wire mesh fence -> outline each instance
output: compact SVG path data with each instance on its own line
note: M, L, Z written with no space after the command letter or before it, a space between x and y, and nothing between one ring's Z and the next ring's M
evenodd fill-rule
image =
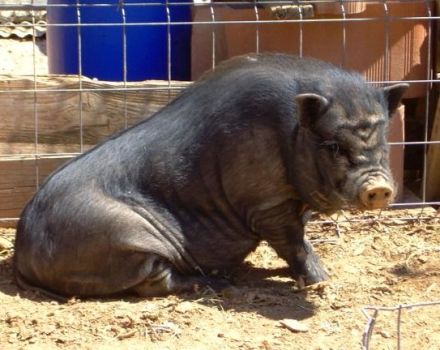
M439 205L437 161L440 141L436 129L436 92L438 80L434 51L436 44L434 28L439 19L435 11L435 2L426 0L408 1L381 1L198 1L194 2L182 1L92 1L7 2L0 4L1 12L28 11L31 20L19 25L32 29L35 44L37 24L46 27L48 38L49 73L75 74L78 84L46 86L43 80L46 72L38 65L33 51L33 75L28 78L26 86L7 82L0 85L0 96L9 101L11 94L20 95L33 109L20 117L24 123L34 122L24 132L18 128L3 135L1 157L5 162L13 157L33 158L35 162L35 188L41 183L39 160L56 156L71 157L81 153L106 135L101 135L92 141L84 139L89 127L83 102L93 94L106 95L119 92L123 95L119 112L123 117L122 127L127 127L135 121L154 112L154 107L147 113L128 108L131 97L142 92L165 94L168 101L187 85L175 80L196 80L200 74L232 56L249 52L281 51L303 56L313 56L327 60L344 68L361 71L371 83L378 85L405 81L412 85L405 101L405 109L398 118L402 119L390 139L392 165L400 190L399 198L393 207ZM77 107L69 121L77 134L77 148L73 150L48 151L44 115L40 101L55 91L60 96L76 93ZM117 80L121 83L110 86L89 85L88 78L103 80ZM34 144L31 152L15 146L14 139L25 139L27 145ZM131 83L151 79L159 80L166 83L159 86ZM10 22L0 22L0 28L9 28L17 25ZM41 21L41 11L48 11L45 25ZM410 123L417 123L417 132L412 132ZM144 15L154 11L154 18ZM30 139L30 128L33 128L32 143ZM2 215L1 220L14 218ZM408 137L404 137L405 123ZM11 119L15 116L6 109ZM409 190L416 196L408 196Z
M0 10L9 20L0 22L0 30L6 31L19 26L32 34L31 75L15 74L0 78L0 124L4 125L0 137L0 173L3 179L1 190L0 224L15 223L23 206L52 170L66 161L82 153L104 138L153 114L204 72L232 56L254 52L286 52L301 56L312 56L329 61L340 67L360 71L371 84L380 85L402 82L410 83L410 89L404 100L404 106L394 118L390 138L392 165L400 193L392 209L419 207L417 214L401 214L399 219L409 222L432 218L440 204L440 110L438 95L440 77L437 27L440 19L435 1L417 0L337 1L333 0L293 1L117 1L17 1L0 2ZM333 217L314 216L311 225L333 225L335 236L315 243L338 243L341 222L386 222L387 216L382 212L368 212L351 215L343 213ZM372 306L365 307L364 313L368 319L362 344L368 350L376 316L383 311L397 312L397 329L400 325L401 309L417 307L438 306L438 301L387 308ZM38 37L43 27L47 33L47 53L49 62L42 66L37 59ZM17 11L28 12L27 21L16 24L7 15ZM401 348L401 336L398 330L397 349ZM155 12L154 18L140 14Z
M362 348L366 350L370 349L370 345L371 337L373 333L375 323L378 316L379 312L383 311L388 312L396 312L396 327L397 331L396 344L396 349L402 349L402 341L401 332L402 322L401 324L402 316L402 310L409 309L421 308L430 307L437 307L440 305L440 301L435 302L416 303L395 306L393 307L388 307L368 306L364 307L362 311L367 319L368 320L365 329L363 336L362 343ZM369 315L368 311L372 312L372 316Z

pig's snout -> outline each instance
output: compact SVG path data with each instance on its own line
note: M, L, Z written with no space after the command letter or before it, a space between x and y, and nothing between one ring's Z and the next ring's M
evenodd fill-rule
M384 180L379 180L377 181L370 182L365 186L363 186L360 192L359 197L361 202L365 207L367 209L375 209L384 208L390 204L393 200L395 195L395 190L393 185Z

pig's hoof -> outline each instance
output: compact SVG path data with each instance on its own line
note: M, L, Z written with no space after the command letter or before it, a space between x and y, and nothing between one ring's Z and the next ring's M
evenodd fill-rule
M305 285L310 285L328 280L328 275L322 266L321 262L318 256L314 252L310 242L305 241L305 248L308 254L305 263L303 267L305 272L303 276Z
M303 289L307 286L323 282L329 279L327 274L320 264L314 264L312 265L308 263L305 268L306 273L298 275L295 277L296 282L299 289Z
M325 281L329 278L327 274L324 270L319 264L318 266L308 267L306 276L304 276L304 282L306 286L310 285Z

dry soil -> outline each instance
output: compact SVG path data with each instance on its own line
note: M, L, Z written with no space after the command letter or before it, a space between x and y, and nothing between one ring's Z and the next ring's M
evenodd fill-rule
M432 210L413 209L388 211L380 213L343 213L338 220L338 231L334 222L307 225L308 234L331 276L327 284L301 291L289 276L285 265L268 245L263 243L230 278L236 287L218 295L207 289L195 294L148 299L132 297L86 300L72 299L67 303L60 303L34 292L19 290L13 282L12 265L14 230L4 228L0 233L0 349L7 349L242 349L361 349L368 320L362 311L367 306L392 307L423 302L440 302L440 217ZM440 304L401 310L400 333L401 349L433 350L440 349ZM397 311L378 311L370 340L370 349L397 349ZM294 332L283 326L283 319L293 324ZM367 311L367 315L373 316L373 311Z

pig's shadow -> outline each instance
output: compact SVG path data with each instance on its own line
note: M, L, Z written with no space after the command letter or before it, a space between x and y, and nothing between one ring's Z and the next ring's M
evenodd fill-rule
M288 268L267 269L246 266L239 269L235 274L235 282L231 292L225 291L224 295L208 294L198 300L193 296L188 296L188 300L196 301L205 305L213 305L224 310L233 310L237 312L256 313L273 320L290 319L302 320L314 316L316 307L312 302L306 300L307 292L299 292L294 289L294 280L277 280L272 278L277 277L290 277Z
M178 297L183 301L189 301L202 304L210 307L247 313L256 313L273 320L279 320L287 318L292 318L300 320L314 316L315 305L307 300L305 292L295 293L293 287L294 281L274 280L276 276L285 277L289 276L287 268L269 270L255 267L242 266L234 274L234 280L231 294L226 290L222 295L206 289L194 294L185 294ZM13 257L0 260L0 292L6 295L15 296L37 302L53 302L54 299L35 291L19 289L16 285L13 277ZM116 297L93 299L83 299L86 300L104 302L122 300L132 303L150 302L148 300L130 295L121 295Z

